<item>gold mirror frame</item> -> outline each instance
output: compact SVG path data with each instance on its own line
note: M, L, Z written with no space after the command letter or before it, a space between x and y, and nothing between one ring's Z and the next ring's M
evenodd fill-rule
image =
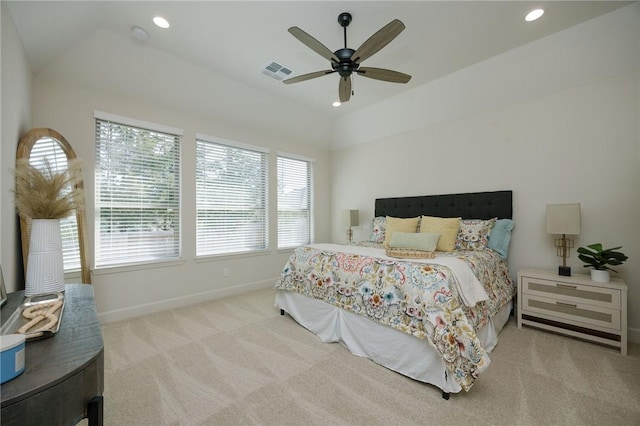
M16 155L16 160L23 159L30 160L32 151L37 142L44 138L56 141L68 160L76 159L77 157L71 146L65 138L55 130L47 128L33 128L23 135L18 144ZM91 278L87 258L86 223L85 211L84 208L76 209L76 219L82 283L87 284L91 284ZM21 239L24 271L26 275L29 249L31 217L20 215L20 221ZM83 179L75 186L83 191Z

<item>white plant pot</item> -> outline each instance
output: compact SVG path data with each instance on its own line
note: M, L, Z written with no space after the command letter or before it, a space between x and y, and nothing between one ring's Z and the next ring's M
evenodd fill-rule
M591 272L591 280L597 282L606 283L610 281L610 274L608 270L598 270L592 269Z
M60 221L57 219L33 219L31 223L31 231L29 243L29 250L25 283L25 296L31 296L37 294L57 292L61 292L65 290L64 270Z

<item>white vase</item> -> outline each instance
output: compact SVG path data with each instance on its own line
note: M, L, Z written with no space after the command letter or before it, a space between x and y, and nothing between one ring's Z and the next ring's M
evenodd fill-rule
M606 283L610 281L610 274L608 270L600 270L592 269L591 272L591 281Z
M33 219L31 223L31 228L25 287L25 296L30 296L38 294L57 292L61 292L65 290L63 255L62 248L62 241L60 227L60 221L57 219Z

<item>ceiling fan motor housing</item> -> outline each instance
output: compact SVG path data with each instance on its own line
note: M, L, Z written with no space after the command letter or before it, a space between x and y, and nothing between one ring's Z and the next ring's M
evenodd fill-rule
M359 64L357 64L350 59L355 51L354 49L346 48L341 48L333 53L338 57L340 61L331 63L333 70L338 72L340 76L345 77L350 75L359 68Z

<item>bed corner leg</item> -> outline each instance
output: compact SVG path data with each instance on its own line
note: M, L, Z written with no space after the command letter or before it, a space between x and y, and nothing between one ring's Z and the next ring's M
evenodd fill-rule
M280 314L281 316L285 315L285 313L284 309L280 309Z
M450 393L448 392L442 391L442 398L446 400L449 400L450 396Z

